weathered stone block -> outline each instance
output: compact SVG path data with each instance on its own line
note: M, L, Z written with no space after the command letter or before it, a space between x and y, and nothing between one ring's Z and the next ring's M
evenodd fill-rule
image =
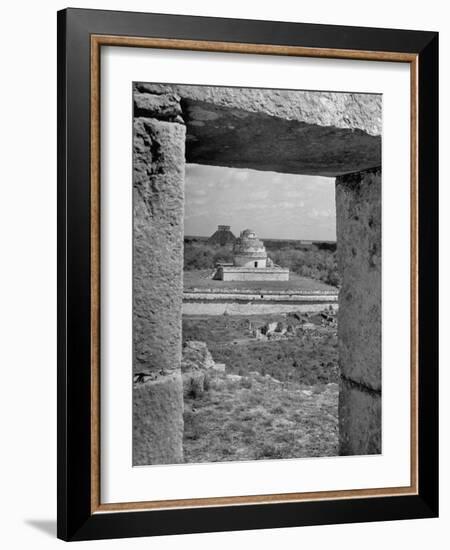
M271 89L244 88L213 86L205 86L178 84L163 84L138 82L134 85L136 92L156 94L164 94L171 93L176 95L189 106L202 103L212 106L217 106L255 113L278 117L287 120L293 120L319 126L361 130L371 135L381 135L382 129L382 94L346 93L338 92Z
M176 373L169 375L157 377L144 383L135 383L133 390L133 465L165 464L183 463L183 449L182 445L183 437L183 396L181 374Z
M340 455L357 455L380 454L382 449L381 430L381 394L378 392L374 392L357 385L350 381L341 378L339 399Z
M336 181L337 241L338 264L342 279L339 301L338 335L339 339L339 357L341 372L345 377L377 391L381 391L381 170L377 169L339 177Z
M274 171L293 174L313 174L327 176L334 176L381 165L381 152L382 104L381 95L287 90L135 83L135 91L162 97L167 93L179 97L187 129L186 162L211 165Z
M163 122L152 119L136 118L135 123L134 148L133 286L134 372L148 372L154 370L169 372L180 368L181 354L181 323L182 301L184 166L184 145L185 131L184 126L174 123Z
M339 177L336 181L337 237L338 263L342 278L339 302L338 327L339 363L342 377L339 404L340 434L340 453L345 455L352 454L372 454L381 452L381 387L382 383L381 340L381 169L376 169Z
M181 367L183 386L183 392L185 396L198 397L202 395L207 388L211 369L215 368L215 363L209 350L205 342L199 341L186 341L183 348Z
M139 117L156 118L162 121L183 122L179 97L177 95L170 93L159 95L147 93L134 93L134 116Z
M183 397L180 367L181 359L181 323L182 301L184 168L185 126L176 123L161 121L151 118L136 118L134 122L133 235L133 344L134 348L133 369L137 379L145 383L135 383L133 391L133 465L183 462L182 442L183 430Z

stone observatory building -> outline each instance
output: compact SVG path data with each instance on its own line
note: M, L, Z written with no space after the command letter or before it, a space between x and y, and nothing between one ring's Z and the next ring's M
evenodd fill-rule
M240 233L240 237L236 239L233 249L234 257L232 266L228 265L219 265L213 279L227 281L289 281L289 269L284 268L274 265L268 256L263 241L259 240L254 230L246 229Z
M237 239L233 249L234 255L234 266L239 267L266 268L267 264L267 253L263 242L257 238L256 233L250 229L246 229L240 233L240 237Z

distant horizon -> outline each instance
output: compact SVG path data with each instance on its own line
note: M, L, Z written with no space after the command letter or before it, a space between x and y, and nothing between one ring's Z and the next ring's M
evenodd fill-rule
M252 228L261 239L320 241L336 242L335 183L334 178L287 174L283 173L187 164L185 182L185 212L184 223L185 235L210 237L217 229L218 225L229 225L237 238L242 230Z
M337 242L337 239L327 239L293 238L282 238L278 237L262 236L256 233L258 238L262 240L281 241L301 241L324 242L333 242L333 243ZM186 233L184 234L184 238L201 238L208 239L217 231L217 227L216 230L209 235L190 234ZM245 229L253 229L251 228L244 228L238 232L234 231L231 227L230 231L234 234L235 237L239 237L241 231ZM225 224L217 224L220 225L227 225Z

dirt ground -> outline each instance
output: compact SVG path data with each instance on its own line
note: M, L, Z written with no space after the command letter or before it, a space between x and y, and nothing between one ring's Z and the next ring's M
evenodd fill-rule
M206 391L200 395L190 395L185 398L184 454L186 462L205 462L331 456L337 455L338 443L338 383L336 321L319 314L286 314L282 315L234 316L195 316L183 318L183 340L197 340L206 342L214 360L225 365L225 371L210 369ZM270 324L288 332L260 336Z

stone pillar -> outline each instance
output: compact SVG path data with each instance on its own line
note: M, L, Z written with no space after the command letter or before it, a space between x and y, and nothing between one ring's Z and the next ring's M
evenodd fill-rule
M339 300L338 335L340 373L339 419L340 431L340 455L375 454L381 453L381 169L373 169L336 178L337 242L338 265L343 279Z
M133 367L134 380L133 391L133 465L176 463L183 461L183 397L181 373L181 339L184 189L185 157L185 127L180 116L179 100L172 94L135 94L134 143L134 155L133 280L133 344L134 348Z

